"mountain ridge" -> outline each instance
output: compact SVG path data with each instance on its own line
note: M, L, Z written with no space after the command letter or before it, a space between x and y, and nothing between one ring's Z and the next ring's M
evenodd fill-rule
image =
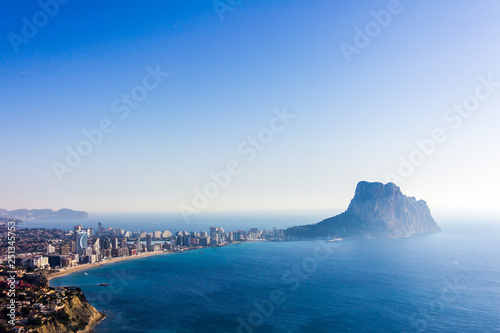
M426 201L406 196L401 192L400 188L393 183L381 184L383 183L362 181L357 184L354 196L345 212L317 223L289 228L285 231L286 235L292 238L344 238L348 237L355 238L390 238L410 236L425 233L442 231L432 217Z
M89 213L82 211L77 211L65 208L55 211L51 209L20 209L9 211L4 209L0 209L0 217L19 219L23 220L38 219L87 219Z

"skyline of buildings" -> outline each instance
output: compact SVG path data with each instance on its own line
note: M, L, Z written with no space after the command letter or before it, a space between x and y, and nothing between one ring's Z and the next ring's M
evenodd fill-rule
M63 232L65 236L56 238L47 237L41 245L45 250L16 258L16 266L37 269L58 269L75 266L82 264L101 262L112 258L133 256L149 252L174 252L206 247L213 247L222 246L236 242L283 239L283 230L274 228L270 231L253 228L249 230L224 231L223 227L209 226L209 232L205 231L178 231L173 234L168 230L157 230L152 232L138 231L131 231L120 228L105 228L99 221L96 234L93 228L75 225L72 230Z

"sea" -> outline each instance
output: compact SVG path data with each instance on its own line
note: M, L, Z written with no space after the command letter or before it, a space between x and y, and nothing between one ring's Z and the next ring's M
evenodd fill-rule
M253 242L149 257L119 262L73 273L50 281L51 286L72 286L81 288L90 303L108 316L94 330L99 333L146 332L150 333L229 332L241 333L270 332L500 332L500 224L450 220L441 225L443 232L396 239L364 239L333 242L321 241ZM296 224L293 216L278 218L265 220L279 227ZM142 224L142 230L159 227L153 219ZM234 216L235 225L227 225L228 230L253 220L239 220ZM212 224L222 220L206 221Z

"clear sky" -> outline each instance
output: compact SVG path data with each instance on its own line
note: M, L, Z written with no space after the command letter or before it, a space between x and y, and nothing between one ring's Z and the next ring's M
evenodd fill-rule
M451 212L487 212L499 216L500 158L498 151L500 131L500 3L496 1L400 1L317 1L279 0L271 1L231 0L205 1L62 1L22 1L4 0L0 23L0 208L69 208L90 211L177 211L182 206L205 211L340 210L347 207L359 180L387 182L391 174L404 193L427 201L432 210ZM227 187L225 177L214 189L210 173L219 173L233 163ZM87 154L70 166L67 162L68 151L79 149ZM94 145L82 133L103 127L109 132L94 136ZM207 187L210 198L200 199L195 189L203 193ZM285 121L274 117L287 111L290 115ZM415 140L428 143L420 149Z

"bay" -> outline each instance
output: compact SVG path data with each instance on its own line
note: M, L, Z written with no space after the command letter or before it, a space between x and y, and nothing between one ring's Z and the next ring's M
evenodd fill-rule
M77 286L82 289L90 302L109 316L96 328L96 332L443 332L500 332L500 264L497 256L500 252L499 229L494 225L452 225L440 233L395 239L349 240L332 243L320 241L274 242L246 243L126 261L78 272L50 281L53 286ZM109 286L97 286L105 282Z

